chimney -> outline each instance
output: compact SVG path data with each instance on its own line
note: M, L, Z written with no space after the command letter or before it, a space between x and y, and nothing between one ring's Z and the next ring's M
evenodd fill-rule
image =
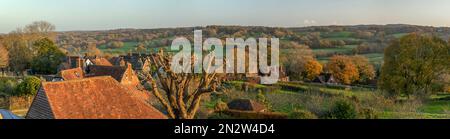
M128 69L132 69L132 64L131 63L127 63L127 67Z
M78 63L77 64L79 68L82 68L82 63L83 63L81 58L80 57L76 58L78 59Z

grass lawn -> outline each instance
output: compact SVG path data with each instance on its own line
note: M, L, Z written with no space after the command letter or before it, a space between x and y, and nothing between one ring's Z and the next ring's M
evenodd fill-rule
M434 95L431 100L423 103L388 103L391 102L395 102L393 100L389 101L386 99L374 89L361 87L355 87L347 88L344 86L330 86L312 83L290 82L280 82L276 84L268 86L264 85L253 85L253 87L262 89L268 87L274 87L278 86L278 89L268 92L263 92L270 105L272 111L286 113L290 113L296 110L305 110L317 113L319 111L326 111L332 106L335 101L344 99L353 100L353 98L357 98L361 107L367 107L375 109L376 112L379 119L450 119L450 101L445 99L450 96L450 95ZM243 95L247 98L255 99L257 92L248 91L250 92L242 92L235 94L233 93L229 95ZM227 83L238 89L244 82L242 81L231 81ZM218 100L212 100L204 104L207 108L213 109Z
M382 112L379 114L379 118L382 119L448 119L450 118L450 114L445 114L427 113L407 112Z

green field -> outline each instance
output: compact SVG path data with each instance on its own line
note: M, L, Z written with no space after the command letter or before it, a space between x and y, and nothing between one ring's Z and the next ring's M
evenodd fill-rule
M322 38L350 38L354 35L352 34L354 33L346 31L342 31L340 32L322 32L321 35Z
M331 86L319 84L309 83L283 82L271 86L259 85L251 86L252 89L245 91L237 89L241 85L245 83L241 81L232 81L227 83L233 89L235 90L229 91L228 95L220 96L220 101L228 101L235 98L247 98L257 100L257 96L258 92L262 92L269 103L271 111L286 113L290 113L298 109L309 111L319 115L323 112L328 110L333 103L339 100L343 100L353 101L361 108L370 108L374 110L379 119L433 119L450 118L450 100L444 100L441 98L448 98L450 95L446 94L436 95L424 102L414 100L402 102L401 103L394 100L384 98L377 90L372 88L356 87L348 88L344 86ZM204 104L205 108L213 109L218 98L213 98Z
M107 48L106 44L104 44L97 47L102 51L106 53L116 54L127 53L131 51L135 51L136 45L139 43L135 42L124 42L124 43L123 47L119 48L112 49L108 48Z
M324 48L316 49L312 49L314 54L324 53L329 54L329 53L336 54L351 54L353 49L357 47L357 45L346 45L342 47L332 48Z
M396 38L400 38L409 34L411 33L398 33L390 35L391 36L392 36Z

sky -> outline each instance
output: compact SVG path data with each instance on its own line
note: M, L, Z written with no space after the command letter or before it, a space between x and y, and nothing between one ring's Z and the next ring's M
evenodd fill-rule
M153 28L176 27L185 27L215 25L269 26L276 27L294 27L328 25L388 24L408 24L438 26L450 26L450 0L0 0L0 33L6 33L35 21L47 21L55 25L57 31L88 30L100 30L124 28Z

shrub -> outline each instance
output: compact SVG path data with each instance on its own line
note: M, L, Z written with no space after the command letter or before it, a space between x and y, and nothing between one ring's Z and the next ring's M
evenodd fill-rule
M233 117L240 119L287 119L288 117L288 115L284 113L274 112L258 112L250 111L232 110L229 110L225 111L221 114L226 114Z
M17 94L14 95L21 96L26 96L35 95L40 87L41 81L40 79L34 76L27 76L29 77L25 77L24 81L19 84L16 89L17 89Z
M368 119L378 119L378 116L376 112L373 108L361 108L359 111L359 115L361 115L361 118Z
M291 119L317 119L317 116L314 114L308 111L304 110L294 110L293 112L289 113L288 118Z
M8 78L0 78L0 97L1 95L5 95L9 96L14 94L16 90L17 85L17 81L16 79Z
M215 113L209 116L208 119L236 119L236 118L221 112L217 113Z
M336 101L324 118L339 119L353 119L357 118L357 112L355 106L350 102L342 100L338 101Z
M265 106L267 110L272 110L272 106L268 99L267 99L265 94L263 93L262 92L260 89L256 97L257 101L263 104L265 105L263 106Z
M219 112L223 111L228 110L228 107L226 103L220 100L219 99L214 108L215 111Z

